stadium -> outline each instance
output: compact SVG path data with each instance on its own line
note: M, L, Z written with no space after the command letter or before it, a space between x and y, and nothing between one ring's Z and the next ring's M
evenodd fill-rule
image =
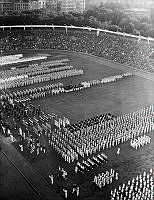
M153 118L154 114L154 67L153 63L154 39L148 38L87 27L63 26L32 26L23 26L0 27L0 57L1 119L1 160L3 168L7 168L2 174L1 190L2 199L38 199L103 200L113 200L134 199L153 200L153 192L154 140L154 122ZM17 180L10 183L9 179ZM14 189L7 189L14 185Z

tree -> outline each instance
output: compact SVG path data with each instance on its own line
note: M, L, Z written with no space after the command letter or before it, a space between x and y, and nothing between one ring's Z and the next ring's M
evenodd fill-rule
M119 27L122 28L123 32L125 29L125 28L129 22L128 18L122 18L119 24Z
M112 19L112 24L118 25L121 21L124 16L124 15L123 11L117 8L115 10L114 8Z
M116 25L110 25L109 28L110 31L115 31L113 32L119 31L119 27Z
M135 28L134 27L134 26L131 22L129 23L125 26L125 32L128 33L133 33Z
M97 28L99 24L98 20L94 17L92 16L90 16L88 22L89 20L89 25L92 27Z
M151 29L147 31L146 34L147 36L152 37L154 38L154 29Z

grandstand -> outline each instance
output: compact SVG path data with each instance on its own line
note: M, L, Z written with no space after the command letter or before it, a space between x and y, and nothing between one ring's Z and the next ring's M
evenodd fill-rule
M123 64L128 65L134 67L138 69L145 70L153 73L153 68L149 61L149 56L151 55L152 51L149 45L153 40L153 39L141 37L134 36L134 37L128 34L124 34L116 33L109 31L103 31L94 29L89 28L87 29L81 29L81 27L74 27L74 29L67 27L63 27L59 26L59 27L52 29L40 29L41 30L36 29L35 31L27 29L25 30L20 30L20 35L18 34L19 30L12 30L11 32L7 30L1 31L1 52L6 52L14 50L17 51L21 49L57 49L73 51L81 52L90 54L94 55Z

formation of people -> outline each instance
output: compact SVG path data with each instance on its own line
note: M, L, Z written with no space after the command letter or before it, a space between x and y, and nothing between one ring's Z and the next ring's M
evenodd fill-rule
M26 118L28 125L33 126L32 130L34 131L36 135L44 135L47 139L48 145L55 149L65 160L70 163L74 161L79 159L79 155L83 158L89 156L102 150L113 146L117 146L121 143L135 138L151 131L154 130L154 126L153 121L154 110L153 105L139 110L135 112L123 115L117 117L110 114L105 114L95 117L84 122L79 122L79 124L69 125L69 123L65 123L64 120L53 120L52 124L48 122L48 116L40 116L35 118L33 114L34 110L32 106L26 106L19 101L14 101L10 99L7 101L8 96L5 94L3 94L1 103L5 109L21 122L21 118ZM55 128L51 135L51 125L54 124ZM40 115L40 109L34 112Z
M88 127L92 125L94 125L98 123L100 123L107 120L113 119L115 116L110 113L106 113L106 114L97 115L94 117L92 117L83 121L81 121L77 123L68 125L66 128L70 131L72 132L80 130L84 128L84 127Z
M131 139L130 144L130 146L136 149L137 149L144 146L145 145L150 144L151 140L152 139L148 136L146 135L142 135L144 136L141 136L135 139Z
M114 146L117 146L121 143L123 143L136 137L141 135L141 136L153 130L154 130L154 125L153 121L154 109L153 104L152 106L146 107L135 112L111 118L110 120L106 119L98 122L94 124L86 124L81 128L76 128L72 127L67 129L67 126L65 129L66 136L64 137L68 138L67 141L74 146L74 148L79 155L83 157L87 156L85 155L90 155L99 151L103 149L110 148ZM75 127L77 127L76 124Z
M100 33L98 37L94 32L86 30L68 30L66 33L66 30L58 29L51 30L51 29L40 30L13 30L9 31L7 30L1 31L0 37L1 43L1 48L2 52L8 52L13 50L15 51L19 51L23 49L56 49L73 51L86 53L101 57L115 62L133 67L139 69L153 73L153 69L150 60L150 56L152 52L152 48L150 46L147 42L142 40L138 41L134 39L118 35L114 35L107 33Z
M11 93L11 97L19 98L21 100L26 100L27 98L27 101L36 99L40 98L44 98L48 96L59 95L57 94L72 92L72 91L76 91L84 89L89 88L96 85L107 83L118 80L124 77L132 75L131 73L123 73L125 74L112 76L107 78L107 77L101 80L94 80L78 83L80 84L75 84L63 85L62 83L50 84L39 87L32 88L21 90L15 91ZM67 67L66 65L65 67ZM56 69L55 67L54 69Z
M113 182L113 179L118 180L118 173L114 171L111 167L110 173L109 171L104 172L106 173L103 172L99 174L94 176L94 178L93 182L97 184L96 185L100 188L104 187L105 185L110 184Z
M66 59L61 59L59 60L50 60L42 62L39 65L38 63L28 64L28 63L17 65L14 67L10 69L5 71L1 71L0 74L1 78L4 78L13 77L17 75L23 75L25 74L30 76L31 75L34 73L42 73L47 70L53 70L58 71L58 69L62 69L59 67L67 67L69 69L70 66L70 69L74 67L70 65L69 66L67 62L70 60Z
M50 84L39 87L30 88L28 89L20 90L9 93L10 97L15 98L17 98L21 100L22 99L27 97L28 99L28 96L30 100L30 98L33 99L38 95L39 97L39 94L46 93L44 94L49 95L51 91L60 90L60 88L63 88L63 84L59 82L59 83L54 84Z
M139 199L148 200L152 200L153 198L153 171L151 168L149 172L144 171L144 173L135 177L130 181L130 180L126 183L124 183L117 188L116 188L113 190L111 190L111 200L141 200Z
M83 174L87 172L89 172L96 167L105 164L103 163L107 163L108 159L106 155L103 153L99 154L96 154L98 155L91 157L93 158L87 158L86 160L82 160L82 162L80 162L78 161L75 167L75 173L78 173L79 172Z
M47 57L45 56L39 56L27 57L23 57L23 54L15 54L17 55L13 55L1 56L1 61L0 66L9 65L20 63L30 62L35 61L47 59Z
M23 153L27 152L30 154L32 154L38 156L44 154L46 154L46 147L45 143L42 142L38 136L38 135L31 134L30 131L31 130L28 123L27 124L23 123L26 121L22 118L28 118L28 121L32 121L29 117L36 116L34 115L40 116L41 112L40 108L35 108L34 106L30 108L30 107L24 105L23 103L19 102L13 102L14 104L14 106L10 106L12 105L6 102L4 104L2 100L1 104L1 108L3 112L9 114L9 118L12 118L14 124L13 125L14 129L12 130L11 131L11 127L2 120L1 122L1 126L3 131L3 133L6 137L10 137L11 138L11 142L18 141L18 149ZM23 110L27 110L26 116ZM23 126L24 124L24 128Z
M19 135L20 135L22 139L20 141L18 146L19 146L20 151L24 153L26 151L28 151L29 154L33 154L34 156L34 154L38 157L40 155L46 154L47 152L47 150L46 145L41 142L38 137L35 136L35 138L32 134L28 133L28 134L24 132L21 128L20 126L19 131Z
M61 139L63 134L61 128L64 127L70 123L68 119L64 117L65 118L60 118L57 116L53 114L54 115L47 115L42 111L40 107L37 108L31 104L27 102L22 102L18 100L14 100L10 98L8 94L3 94L1 97L1 106L4 111L12 117L14 121L18 121L22 126L20 126L21 130L20 129L19 135L21 135L23 139L26 139L25 143L19 146L22 152L23 151L27 149L24 147L28 147L30 153L34 153L38 155L40 154L40 152L46 153L46 146L51 147L57 151L67 162L73 162L75 158L78 159L78 155L74 150L72 146L68 144L65 140ZM40 143L41 139L41 137L47 138L46 139L46 143Z
M70 61L69 60L68 58L63 58L65 59L52 60L44 61L39 64L37 63L30 64L29 66L33 68L35 67L37 68L40 67L38 68L42 67L42 69L48 67L48 68L57 66L61 66L68 65L66 64Z
M58 69L59 71L54 72L50 72L50 70L48 70L48 73L44 73L40 72L40 74L29 76L27 74L14 76L10 76L10 77L6 79L2 79L0 82L0 89L4 89L17 87L29 85L37 83L39 83L47 81L55 80L67 77L81 75L83 74L83 70L81 70L75 69L71 67L72 69L69 69L70 67L62 67L62 69ZM63 68L69 68L67 69L63 70L65 69Z
M117 145L128 140L130 140L140 136L139 141L146 140L145 134L154 129L153 128L153 120L154 110L153 105L128 114L117 117L109 113L89 119L84 122L80 122L79 125L72 125L73 129L68 131L69 125L63 126L63 122L60 122L55 129L56 123L54 119L52 124L50 116L49 115L45 115L42 110L28 103L23 103L16 100L11 100L9 95L4 93L1 97L1 107L5 110L12 116L20 121L28 130L27 133L22 127L18 128L19 135L24 139L24 143L20 142L18 147L23 154L28 148L29 154L35 154L38 158L38 156L46 154L47 148L51 146L54 149L69 163L77 160L77 165L75 169L76 174L79 172L84 173L103 163L107 161L105 154L99 154L90 158L87 158L79 162L79 156L86 157L98 151L100 146L100 150L105 143L104 149L110 147L110 139L113 143L111 146ZM135 196L138 200L139 198L150 200L152 191L151 187L153 183L152 172L151 170L149 176L148 173L144 172L143 176L139 176L128 182L128 184L124 184L117 189L112 190L111 193L112 200L121 200L125 199L135 200ZM109 172L99 174L94 177L94 182L100 189L113 182L114 179L118 181L118 174L112 170ZM2 125L1 125L4 130L10 137L14 137L13 133L9 129ZM76 197L80 196L79 191L81 190L77 187L72 189L72 193L76 193ZM69 197L70 193L65 187L63 191L65 198ZM42 143L40 139L42 136L47 139L47 144ZM63 178L67 179L67 172L62 169ZM54 184L54 178L52 174L50 176L51 183Z

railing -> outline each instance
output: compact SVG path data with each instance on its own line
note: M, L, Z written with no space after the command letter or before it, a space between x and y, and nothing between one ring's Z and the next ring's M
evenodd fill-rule
M52 28L54 30L56 28L64 28L66 31L66 33L68 29L79 29L92 31L96 31L97 36L99 36L100 31L101 32L113 34L118 35L124 36L132 38L135 38L139 40L141 39L143 40L147 40L147 42L154 41L154 38L148 37L149 38L145 37L144 37L140 35L139 36L135 35L128 34L126 33L122 33L117 31L117 32L107 30L98 28L86 27L79 27L71 25L67 26L68 25L63 26L59 25L16 25L12 26L0 26L0 29L3 29L4 30L9 28L11 30L13 28L23 28L25 30L27 28Z

